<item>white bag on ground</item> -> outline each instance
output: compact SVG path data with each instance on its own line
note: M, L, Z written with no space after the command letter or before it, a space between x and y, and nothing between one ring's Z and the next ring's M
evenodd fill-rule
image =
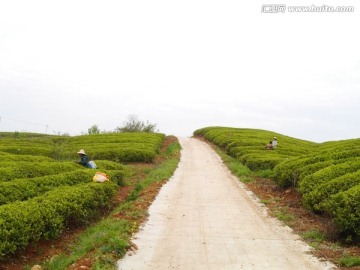
M88 163L89 167L93 169L97 168L97 166L95 162L93 161L89 161Z
M95 182L99 182L101 183L109 181L109 177L106 173L100 172L96 172L93 178L94 183Z

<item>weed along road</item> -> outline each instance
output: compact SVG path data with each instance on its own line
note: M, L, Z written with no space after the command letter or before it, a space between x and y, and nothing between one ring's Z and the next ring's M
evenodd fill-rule
M264 206L257 202L255 197L230 173L217 154L206 143L194 138L179 138L182 147L180 163L174 175L167 184L163 186L159 194L149 210L149 219L135 236L133 242L137 246L137 250L127 253L125 257L118 262L118 270L163 269L203 270L266 269L293 269L331 269L335 268L332 264L319 260L308 253L310 248L304 243L286 227L267 215Z

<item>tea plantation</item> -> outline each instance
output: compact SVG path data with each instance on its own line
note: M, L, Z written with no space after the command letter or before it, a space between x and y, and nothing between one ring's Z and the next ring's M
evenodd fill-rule
M296 187L303 197L303 202L306 207L317 213L330 215L336 224L339 231L346 238L356 242L360 242L360 139L355 139L320 143L315 143L294 138L266 130L230 128L226 127L207 127L195 131L193 135L198 135L219 146L229 155L233 157L253 171L257 172L266 170L268 175L279 185L284 188L292 186ZM277 136L278 146L273 150L265 150L265 144Z
M126 166L121 163L136 162L151 162L156 156L165 138L164 134L154 133L117 133L90 135L71 137L23 133L0 133L0 259L5 256L27 246L32 243L42 239L52 239L58 237L64 229L74 225L85 224L101 214L105 210L109 208L109 202L122 184L126 171ZM98 168L94 170L86 168L74 162L78 157L77 153L80 149L84 149L90 158L96 162ZM104 183L95 183L92 179L96 171L102 171L109 175L111 181Z

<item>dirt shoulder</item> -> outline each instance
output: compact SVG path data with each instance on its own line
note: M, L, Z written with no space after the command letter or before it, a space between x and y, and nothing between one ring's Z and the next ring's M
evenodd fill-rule
M360 267L340 267L339 260L345 256L349 256L360 257L360 247L341 242L331 219L327 216L318 215L304 208L301 201L302 199L301 195L295 188L283 189L279 187L270 179L258 178L254 178L254 182L246 183L247 188L251 190L269 210L269 214L275 217L282 219L285 224L294 230L296 234L303 236L308 244L314 247L313 253L320 258L323 258L332 262L340 268L338 269L359 270ZM323 237L318 237L319 232Z

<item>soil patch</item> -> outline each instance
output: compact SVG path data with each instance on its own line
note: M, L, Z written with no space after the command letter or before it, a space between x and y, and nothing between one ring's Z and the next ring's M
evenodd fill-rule
M296 234L301 235L310 231L317 231L322 232L325 236L327 238L319 242L314 239L305 239L308 244L314 246L314 254L319 257L331 261L341 269L359 270L360 266L354 267L339 267L339 259L345 254L360 257L360 247L355 245L348 245L340 241L339 236L333 223L328 216L316 214L304 208L302 204L302 196L295 188L283 189L278 186L271 179L267 179L256 177L253 182L244 184L269 208L269 214L276 217L279 217L279 210L284 215L288 215L289 220L284 223L292 228Z

